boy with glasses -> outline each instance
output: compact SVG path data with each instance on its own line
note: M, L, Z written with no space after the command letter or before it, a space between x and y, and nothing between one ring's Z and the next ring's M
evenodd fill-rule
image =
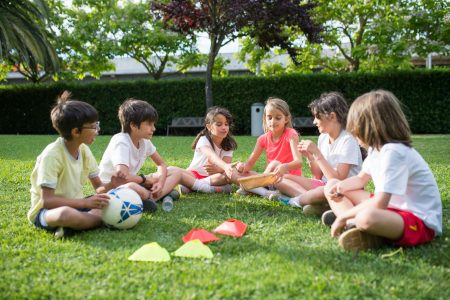
M102 224L101 215L101 209L108 204L109 196L105 194L96 194L84 199L83 190L84 182L89 179L93 187L97 189L103 186L107 190L122 183L123 179L115 177L105 187L98 175L99 171L97 163L88 146L93 143L100 129L97 110L87 103L70 99L70 93L66 91L58 98L57 103L51 112L52 125L58 132L60 136L56 141L48 145L37 158L36 163L31 175L31 207L28 213L28 220L37 227L55 233L55 237L59 238L69 235L75 230L84 230L94 228Z

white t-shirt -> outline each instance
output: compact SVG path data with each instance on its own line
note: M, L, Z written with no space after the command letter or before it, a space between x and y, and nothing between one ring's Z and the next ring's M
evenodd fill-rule
M390 207L410 212L419 218L430 228L434 230L436 234L442 234L442 204L437 184L435 179L428 165L416 150L399 143L390 143L384 145L380 151L371 148L366 159L363 164L363 172L371 176L375 187L375 193L383 192L392 194L388 207Z
M116 170L115 167L120 164L125 165L129 168L129 173L133 175L137 174L143 165L147 157L153 155L157 150L150 140L142 139L139 142L139 147L137 148L133 143L129 134L121 132L112 137L103 155L99 168L100 168L100 173L99 175L103 183L109 183L113 174Z
M194 152L194 156L192 161L187 170L193 170L204 176L208 176L208 174L203 167L207 164L208 160L207 156L199 149L203 147L208 147L213 149L208 139L203 135L198 141ZM216 145L215 144L214 150L218 156L222 159L225 157L232 157L233 153L233 150L225 151Z
M355 176L360 172L362 163L362 157L360 149L358 143L354 137L345 130L342 130L340 134L336 140L332 143L330 143L330 138L327 133L321 134L318 139L318 147L321 152L333 169L337 169L338 164L347 164L351 165L349 173L347 177ZM322 181L326 182L327 178L323 175Z

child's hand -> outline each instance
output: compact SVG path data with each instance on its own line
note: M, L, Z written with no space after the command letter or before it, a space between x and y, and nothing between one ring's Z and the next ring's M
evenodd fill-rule
M226 164L224 169L225 173L226 176L231 179L233 174L233 172L234 164L229 163L227 164Z
M287 164L279 164L278 167L277 165L273 171L278 179L279 181L283 176L289 172L289 168Z
M235 167L236 169L239 173L243 173L247 171L245 169L246 165L247 164L240 162L238 162Z
M209 163L205 164L204 168L208 175L211 175L223 172L223 170L219 167L214 164Z
M341 189L339 185L339 183L337 183L329 189L325 196L330 199L336 202L340 202L344 196Z
M110 198L107 194L96 194L94 195L89 197L85 199L86 203L85 207L87 208L96 209L102 209L108 205Z
M334 222L331 227L331 236L333 237L337 237L342 233L344 229L346 224L346 220L342 219L338 217Z
M156 182L157 182L157 178L153 177L152 174L150 174L145 176L146 178L145 183L143 185L145 188L150 189L151 189Z
M163 185L162 186L161 182L158 182L154 183L150 190L152 195L153 200L154 199L158 199L159 198L162 191Z
M111 180L111 184L114 188L124 184L127 183L126 177L125 174L120 171L117 171L116 173L112 175Z
M316 144L310 140L301 140L297 146L298 151L302 153L303 154L307 155L307 153L314 154L318 153L319 151L319 150Z

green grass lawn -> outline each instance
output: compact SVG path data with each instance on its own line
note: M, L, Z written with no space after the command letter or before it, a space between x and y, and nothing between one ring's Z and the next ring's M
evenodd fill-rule
M430 244L402 251L390 257L383 256L397 250L389 247L375 251L356 254L344 252L330 236L329 229L320 224L319 219L306 217L298 210L256 197L240 197L225 195L190 194L175 204L174 208L169 214L159 209L156 214L144 216L134 229L122 231L101 228L63 240L55 240L51 234L36 229L28 223L26 216L30 203L29 178L36 157L56 136L4 136L0 137L0 230L1 238L0 299L87 299L132 299L136 298L167 299L211 299L232 298L281 299L292 298L359 299L363 298L390 299L450 299L449 285L450 273L449 211L450 203L450 136L414 136L414 146L430 165L438 182L444 206L443 218L444 234ZM126 259L145 243L157 242L172 253L182 245L181 238L192 228L213 229L224 221L233 218L239 219L249 225L243 238L220 237L220 241L209 245L214 254L212 259L192 259L172 257L171 262L163 263L131 262ZM153 142L168 164L186 167L193 156L190 147L193 137L155 137ZM234 160L245 160L253 148L256 139L251 137L236 137L239 145ZM107 136L99 137L91 147L98 161L109 140ZM154 171L154 166L148 161L143 168L145 172ZM256 170L262 170L264 162L261 158ZM93 192L86 186L86 193Z

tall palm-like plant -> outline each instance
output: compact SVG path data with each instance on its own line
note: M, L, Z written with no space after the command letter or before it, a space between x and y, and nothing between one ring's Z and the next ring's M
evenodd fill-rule
M38 72L40 68L45 69L47 73L52 73L58 70L59 66L56 51L49 42L47 33L45 29L46 20L48 16L48 8L44 0L0 0L0 62L7 62L15 64L21 64L33 69Z

